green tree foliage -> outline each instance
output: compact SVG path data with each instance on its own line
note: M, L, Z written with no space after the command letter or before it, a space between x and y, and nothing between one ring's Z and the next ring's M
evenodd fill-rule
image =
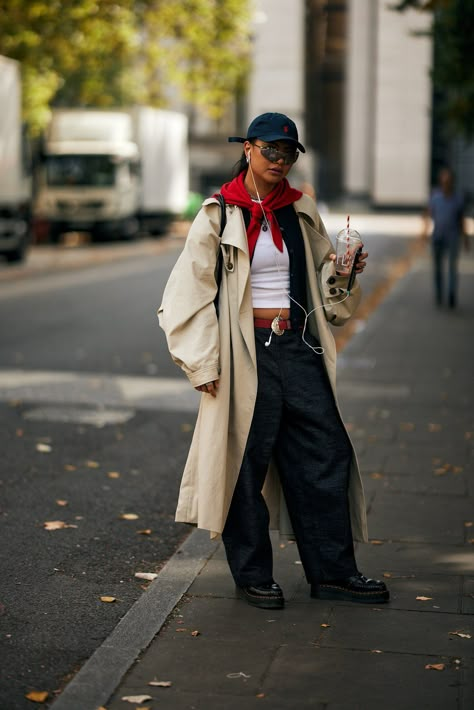
M433 16L432 35L434 39L434 63L432 75L435 89L439 92L442 116L454 130L469 138L474 137L474 34L474 0L403 0L393 5L394 9L401 11L411 8L431 12Z
M33 134L38 133L48 120L50 105L108 107L143 103L165 107L171 98L178 96L217 119L235 93L241 89L248 69L250 42L249 25L250 3L245 0L74 0L0 0L0 53L21 62L23 80L24 114Z

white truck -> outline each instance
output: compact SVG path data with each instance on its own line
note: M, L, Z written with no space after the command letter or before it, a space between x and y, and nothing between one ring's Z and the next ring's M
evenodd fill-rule
M152 233L162 231L170 220L181 214L187 204L189 187L188 122L187 116L181 113L144 107L136 107L129 110L55 109L45 137L43 154L38 177L35 204L35 218L45 225L53 242L58 241L62 233L69 231L88 231L94 240L117 238L134 238L141 228Z
M31 228L32 183L31 162L21 117L21 90L20 67L16 61L0 56L0 255L10 262L18 262L24 258L30 240Z

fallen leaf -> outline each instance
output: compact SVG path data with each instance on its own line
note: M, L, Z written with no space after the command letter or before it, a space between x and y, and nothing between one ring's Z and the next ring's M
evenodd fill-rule
M415 424L410 422L404 422L400 423L400 429L403 431L413 431L415 428Z
M453 632L449 632L449 635L452 635L457 636L461 638L471 639L472 638L470 634L464 633L459 631L455 631Z
M77 466L69 464L65 464L64 467L65 470L68 471L73 471L77 470Z
M148 700L153 700L152 696L146 695L137 695L135 696L122 696L121 700L132 703L141 703Z
M152 581L157 578L158 575L155 573L146 573L136 572L134 576L139 579L143 579L148 581Z
M474 544L474 538L471 538L467 540L467 543L470 544Z
M384 543L384 542L380 540L377 540L373 539L375 540L370 540L370 544L375 545L383 545Z
M52 451L52 447L48 444L43 443L39 443L37 444L36 445L36 450L41 453L49 453Z
M152 534L152 530L150 529L142 529L144 530L140 530L136 531L137 534L144 535L150 535Z
M112 603L116 601L116 598L112 596L101 596L100 599L102 602L107 603ZM141 701L136 701L139 702Z
M437 664L429 664L425 665L425 669L432 670L441 671L445 670L445 664L441 663Z
M191 632L191 636L196 637L200 635L200 631L196 630L195 630Z
M423 601L433 600L432 599L432 597L422 596L418 596L417 595L416 600Z
M370 478L376 480L383 479L384 477L384 475L380 473L376 472L370 474Z
M388 572L384 572L383 575L384 578L392 578L392 573Z
M79 526L72 524L67 524L66 522L58 520L53 521L47 521L43 523L43 527L47 530L55 530L69 528L76 528Z
M121 473L114 471L112 471L107 473L107 476L112 479L116 479L120 478Z
M100 464L96 461L92 460L87 460L85 464L87 468L92 468L94 469L99 468Z
M452 469L452 471L454 474L458 474L463 472L463 467L461 466L453 466Z
M323 622L320 626L322 627L320 628L330 628L330 624L324 623Z
M58 499L55 501L57 505L63 507L68 505L68 501L63 499Z
M39 703L44 703L48 697L49 693L46 691L32 691L25 695L25 697L29 700Z
M260 693L256 695L256 698L263 698L265 697L265 693Z
M428 431L433 432L437 432L441 431L442 427L440 424L434 423L429 423L428 426Z
M185 628L179 628L174 630L177 632L186 632L189 630Z
M119 516L120 519L127 520L135 520L139 519L139 516L137 514L131 513L127 513Z
M172 682L170 681L152 681L148 683L149 686L160 687L170 687L172 686Z
M16 436L18 437L22 437L24 434L24 430L19 428L17 429L16 430Z

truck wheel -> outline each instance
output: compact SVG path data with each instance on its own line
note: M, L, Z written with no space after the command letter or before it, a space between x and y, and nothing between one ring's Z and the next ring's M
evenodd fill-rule
M49 239L50 243L54 244L58 244L60 242L63 231L61 227L51 226L49 232Z
M7 262L12 263L18 263L24 260L26 253L26 247L27 246L23 245L14 250L4 253L5 259L6 257Z
M125 222L122 228L121 233L121 239L125 241L130 241L135 240L138 236L140 228L139 220L132 218Z

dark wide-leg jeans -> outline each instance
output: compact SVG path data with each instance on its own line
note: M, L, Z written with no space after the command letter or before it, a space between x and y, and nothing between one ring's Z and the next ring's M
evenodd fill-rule
M283 491L307 580L311 583L345 578L357 572L354 552L347 493L352 450L347 434L339 416L322 357L314 353L302 340L302 331L286 330L282 336L273 335L270 347L265 347L270 331L257 328L255 332L258 370L258 391L252 423L241 468L222 536L229 565L236 584L241 587L270 583L273 579L273 560L269 529L269 513L261 491L272 455L277 465ZM312 345L317 345L316 340L306 333L306 340Z

